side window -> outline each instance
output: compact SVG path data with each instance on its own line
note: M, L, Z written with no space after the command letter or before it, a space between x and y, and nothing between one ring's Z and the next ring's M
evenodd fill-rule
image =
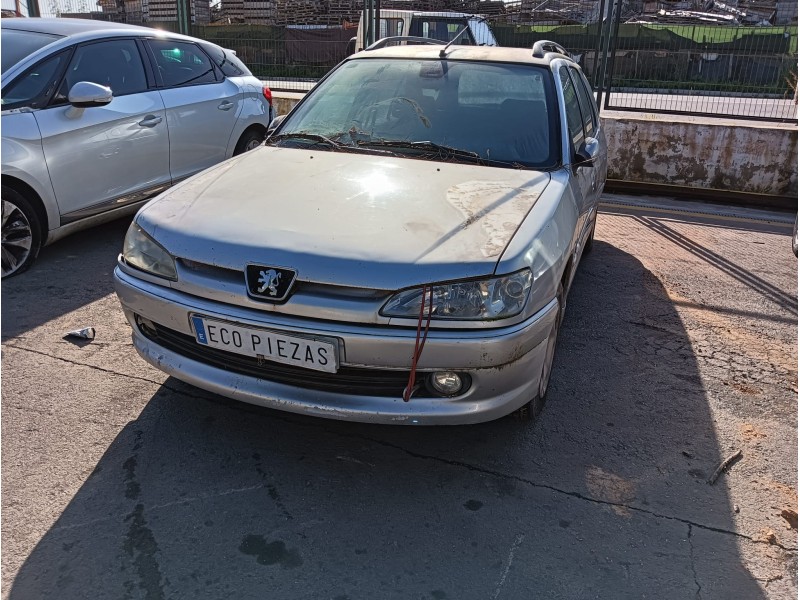
M149 40L148 42L153 51L156 63L164 85L168 87L213 83L217 81L216 73L208 57L199 47L192 43L166 40Z
M566 68L562 66L559 70L559 74L563 91L567 116L567 121L569 133L571 140L573 153L577 151L584 142L584 125L577 95Z
M115 97L147 91L147 82L144 67L135 40L110 40L79 46L74 53L55 101L56 103L65 102L73 85L82 81L87 81L110 87Z
M425 20L420 22L421 30L421 37L436 39L440 41L447 42L452 41L458 33L464 30L467 26L466 20L448 21L446 20L434 19L432 20ZM468 28L458 41L459 45L473 45L472 35Z
M583 82L583 86L590 101L593 117L595 128L599 127L600 121L599 112L595 95L593 90L585 75L581 77L581 81Z
M1 102L3 110L13 108L27 107L34 108L39 108L44 105L53 88L57 83L56 77L66 59L68 53L62 53L46 59L35 66L13 82L7 90L3 90Z
M380 38L399 36L403 35L403 20L399 18L380 18Z
M203 43L202 47L225 76L230 77L249 75L252 74L239 59L229 51L224 51L221 47Z
M584 128L584 132L587 137L594 136L596 125L591 105L591 101L586 93L586 89L581 80L580 74L575 68L570 68L569 71L572 77L576 89L583 120Z

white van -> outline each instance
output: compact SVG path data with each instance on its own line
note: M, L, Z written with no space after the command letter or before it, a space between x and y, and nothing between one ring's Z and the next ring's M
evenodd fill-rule
M461 45L473 45L498 46L497 42L489 26L481 16L463 13L451 12L426 12L399 10L381 10L380 29L378 39L396 36L409 36L434 39L449 43L461 31L468 27L467 31L456 42ZM355 52L361 51L365 46L364 41L365 32L363 12L355 41Z

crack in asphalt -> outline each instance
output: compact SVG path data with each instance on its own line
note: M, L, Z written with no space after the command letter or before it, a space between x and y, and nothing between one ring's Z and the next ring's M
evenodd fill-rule
M697 585L697 590L695 596L695 598L699 600L702 598L701 593L702 588L699 582L695 564L694 547L692 539L692 526L691 523L688 527L688 533L687 538L690 548L690 564L694 579L695 584Z
M156 385L165 385L161 382L143 377L123 373L91 364L78 362L67 358L51 354L31 348L12 343L4 343L3 345L7 347L25 351L69 363L73 365L87 367L106 373L146 382Z
M279 414L270 415L277 420L322 430L329 434L345 438L358 439L377 445L403 452L416 459L429 460L498 478L513 480L537 489L545 489L556 493L599 505L624 509L661 519L669 520L707 531L732 536L758 544L771 545L779 548L788 553L797 553L797 547L788 547L776 542L762 540L734 531L702 524L691 520L661 513L635 506L591 497L574 491L565 490L552 485L539 483L521 476L502 472L464 462L416 452L396 444L364 435L334 431L323 424L300 423L295 419ZM15 344L7 344L8 346L72 364L96 370L113 375L142 381L163 387L172 392L196 400L198 396L160 382L139 376L131 375L89 364L79 362ZM245 412L256 412L257 408L240 402L241 406L231 404L226 406L230 409ZM216 402L214 398L205 395L204 399Z

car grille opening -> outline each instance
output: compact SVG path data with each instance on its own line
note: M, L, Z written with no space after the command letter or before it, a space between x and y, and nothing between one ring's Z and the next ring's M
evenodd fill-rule
M340 367L337 373L322 372L264 360L259 366L257 358L232 353L198 344L193 336L178 332L137 316L138 328L142 335L158 345L187 358L226 371L300 388L355 395L401 398L409 377L409 372L368 368ZM443 396L421 385L411 398L424 397L430 398ZM467 379L463 391L469 389L469 375L462 375Z

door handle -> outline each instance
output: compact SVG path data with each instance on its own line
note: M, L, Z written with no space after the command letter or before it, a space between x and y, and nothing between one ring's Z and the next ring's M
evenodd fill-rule
M227 111L227 110L231 109L234 105L234 103L229 101L223 101L218 107L218 109Z
M140 126L147 127L153 127L158 124L162 122L163 118L159 116L151 115L147 115L143 120L138 123Z

